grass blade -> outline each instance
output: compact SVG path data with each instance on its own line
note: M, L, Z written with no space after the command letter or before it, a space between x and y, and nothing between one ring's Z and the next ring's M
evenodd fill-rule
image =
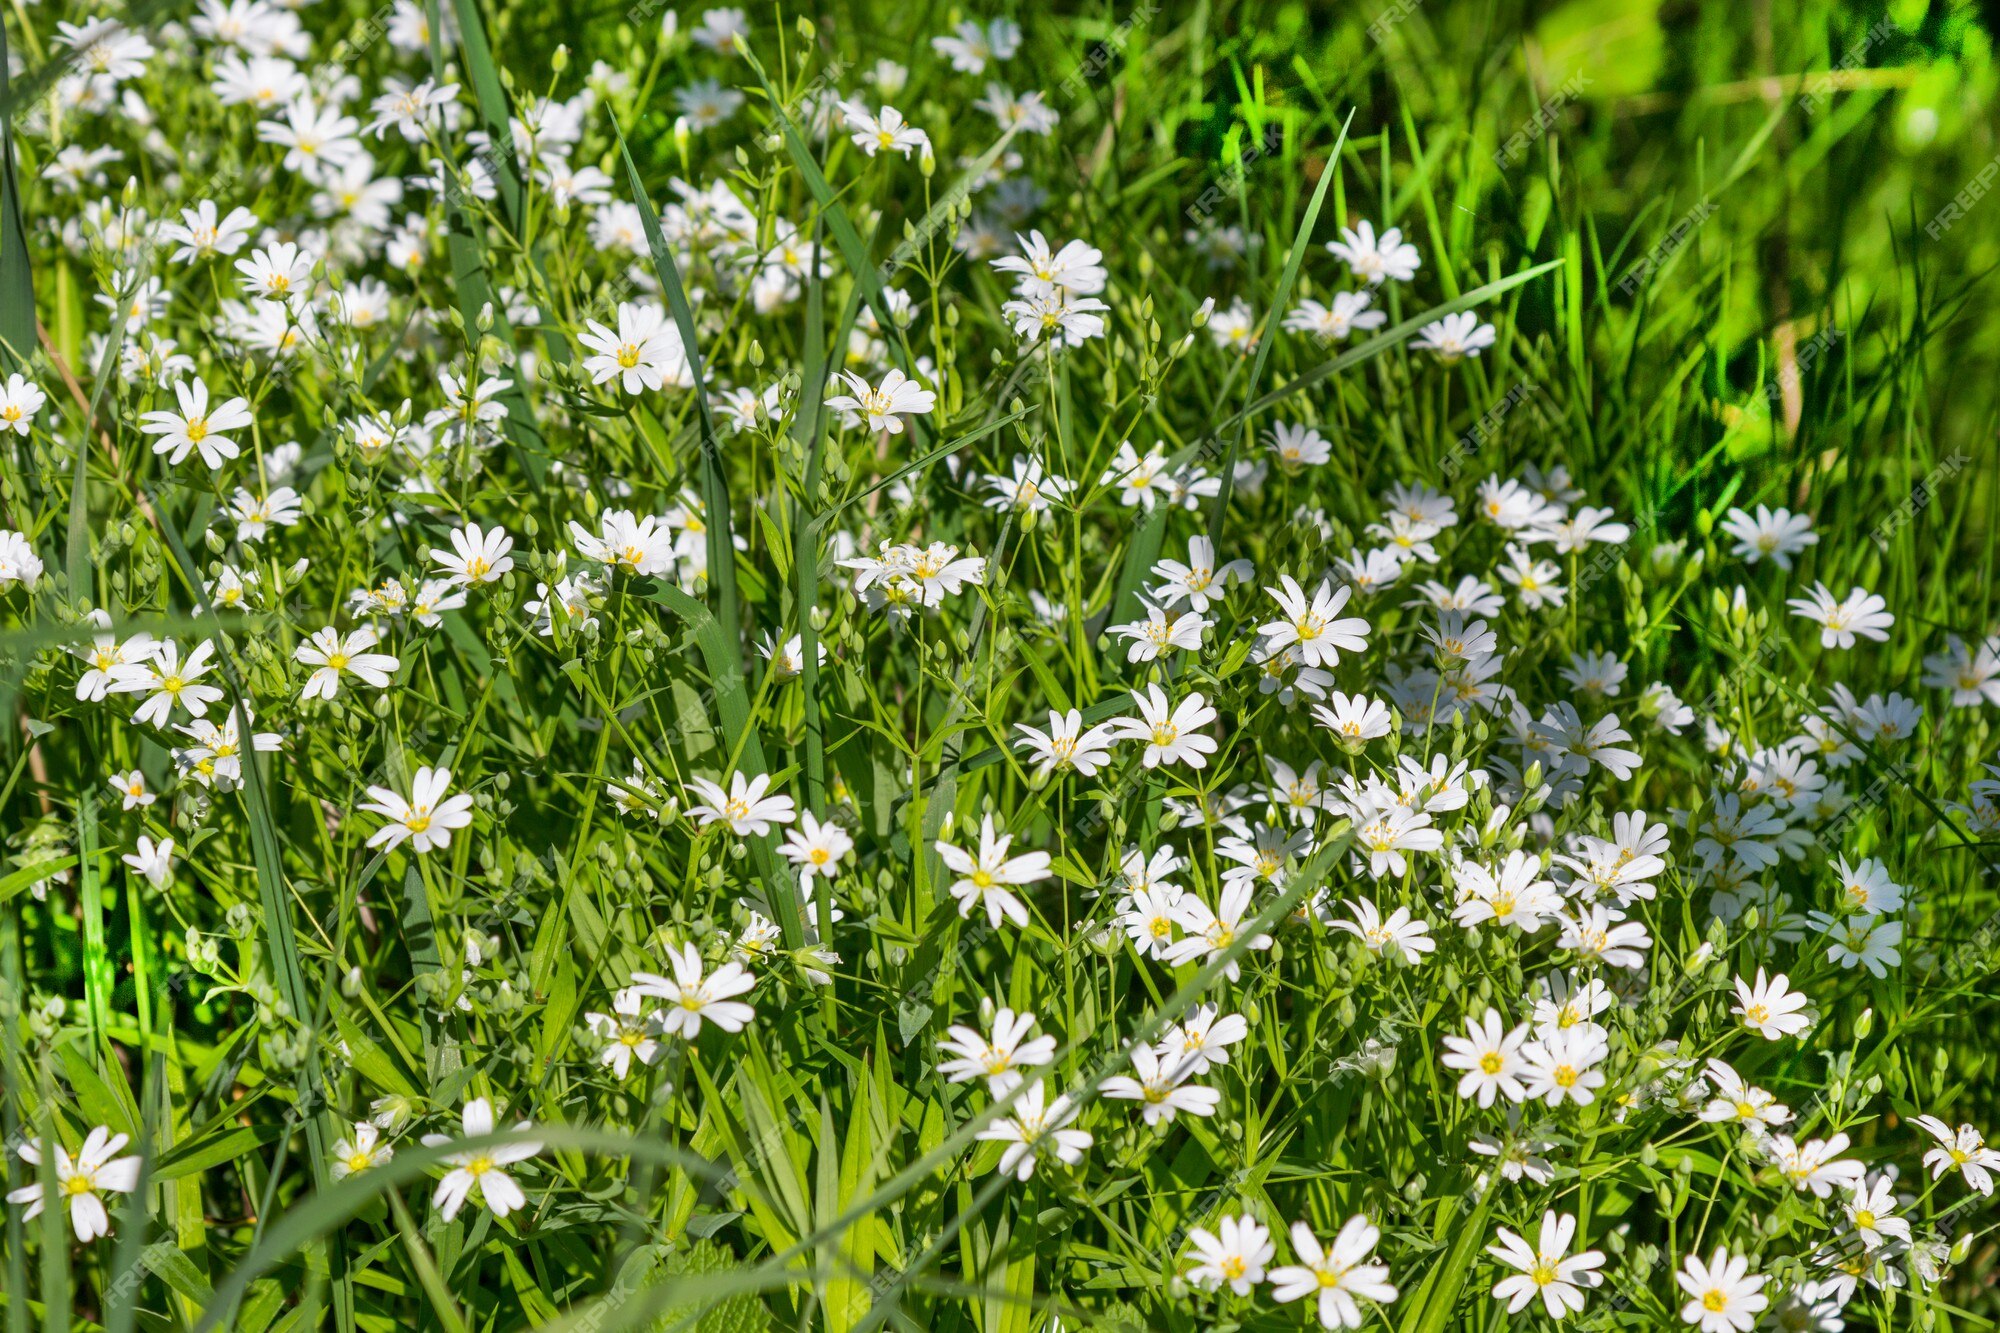
M0 344L4 344L4 368L17 369L26 364L36 344L36 319L32 275L15 162L11 110L0 114ZM9 83L9 52L4 24L0 24L0 104L11 106Z
M708 581L716 599L715 617L736 664L734 675L742 677L742 630L738 597L730 494L706 387L706 372L698 347L693 316L677 265L661 233L658 215L643 185L619 126L612 124L636 206L640 212L653 266L679 331L692 376L698 418L701 486L707 529Z

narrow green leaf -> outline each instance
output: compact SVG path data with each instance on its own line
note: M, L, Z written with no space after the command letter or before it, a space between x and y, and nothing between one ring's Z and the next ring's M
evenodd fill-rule
M644 187L620 129L614 119L613 126L635 203L640 213L652 263L677 326L690 369L698 417L702 491L707 540L708 584L716 596L716 617L741 677L741 624L736 581L735 552L729 490L706 388L706 372L698 347L693 316L677 266L661 232L658 215Z
M0 345L0 368L19 369L32 357L36 342L36 317L32 277L12 137L12 112L0 116ZM0 24L0 103L10 104L9 53L4 24Z

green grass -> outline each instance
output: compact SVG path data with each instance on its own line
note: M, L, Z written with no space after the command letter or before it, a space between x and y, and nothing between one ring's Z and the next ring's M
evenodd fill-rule
M361 0L299 10L312 54L358 77L357 118L389 77L459 83L456 129L365 139L380 177L448 176L388 209L423 220L425 264L392 264L388 231L362 236L318 273L317 329L286 356L239 346L217 324L238 277L227 259L113 256L101 231L121 206L167 221L206 196L309 242L324 234L315 189L208 87L215 54L154 5L129 15L159 49L132 80L155 124L62 99L61 7L13 8L0 233L0 358L48 395L28 434L0 433L0 527L34 548L41 577L0 585L0 1103L8 1188L59 1183L11 1149L109 1126L145 1163L137 1191L107 1194L112 1236L79 1244L61 1213L6 1208L5 1329L303 1329L1282 1329L1314 1326L1312 1305L1192 1288L1190 1234L1249 1212L1293 1263L1287 1226L1369 1217L1398 1299L1361 1305L1369 1325L1413 1333L1511 1328L1487 1245L1557 1209L1607 1261L1572 1328L1681 1328L1675 1269L1723 1244L1788 1292L1851 1233L1839 1202L1792 1189L1735 1134L1674 1105L1676 1060L1721 1056L1793 1109L1798 1140L1848 1134L1848 1157L1898 1172L1899 1207L1942 1270L1853 1298L1847 1328L1987 1329L2000 1317L1992 1207L1955 1176L1932 1183L1918 1114L2000 1133L2000 1058L1986 1043L2000 961L1994 823L1964 810L1995 756L1994 713L1924 684L1926 657L1994 634L2000 326L1988 313L1999 246L1991 6L1515 4L1018 7L1022 52L975 77L931 49L957 11L857 4L752 12L745 54L659 40L663 9L429 2L430 47L384 36ZM1213 906L1228 859L1186 805L1266 786L1266 760L1360 776L1439 755L1487 769L1493 785L1440 821L1477 861L1551 850L1634 809L1671 826L1642 968L1621 970L1597 1103L1525 1109L1555 1175L1500 1181L1469 1142L1509 1121L1456 1095L1443 1044L1490 1005L1522 1022L1535 979L1573 960L1553 935L1457 928L1446 860L1371 878L1350 820L1325 812L1216 957L1172 964L1139 956L1114 925L1127 848L1179 850L1182 884ZM1373 537L1389 486L1428 483L1458 503L1432 566L1349 606L1372 630L1332 668L1335 690L1381 697L1429 652L1414 585L1496 571L1506 542L1475 510L1479 482L1557 466L1633 535L1556 561L1567 603L1489 615L1520 701L1619 714L1645 762L1628 782L1596 770L1573 805L1548 799L1504 710L1345 748L1260 688L1252 646L1282 573L1307 585ZM1802 912L1838 906L1833 858L1877 858L1908 892L1900 963L1879 979L1774 924L1769 904L1717 914L1693 847L1744 754L1795 737L1837 686L1921 703L1916 733L1892 742L1845 724L1847 813L1795 818L1793 851L1750 879ZM140 696L77 697L92 608L131 632L216 644L214 720L284 738L230 785L176 770L187 734L127 722ZM509 531L515 568L430 626L379 616L394 683L307 702L296 648L318 629L369 624L349 595L408 575L468 520ZM946 1078L938 1042L986 1005L1033 1011L1089 1149L1017 1181L981 1134L1029 1095ZM741 1033L709 1025L616 1077L586 1019L684 942L720 966L754 910L771 923ZM1026 182L1041 193L1016 226L1103 250L1105 333L1059 353L1023 349L1004 312L1013 278L952 246ZM1095 776L1038 777L1015 726L1126 717L1149 682L1219 709L1208 766L1146 768L1128 741ZM1200 1003L1245 1015L1215 1112L1152 1128L1103 1085ZM1153 565L1204 535L1257 572L1216 606L1201 651L1135 663L1104 626L1142 618ZM695 825L691 781L745 773L851 836L852 861L801 891L780 840ZM517 151L487 158L492 198L462 173L514 116L596 86L570 157L634 212L621 250ZM157 456L141 422L174 395L120 359L166 336L213 393L254 407L223 470ZM544 634L526 606L585 565L569 533L615 508L680 516L674 576L623 574ZM1361 220L1402 229L1422 267L1376 291L1383 324L1336 343L1281 327L1288 311L1358 286L1324 244ZM827 262L779 303L760 302L714 237L688 241L681 183L729 187L768 253L792 226ZM987 561L982 581L899 623L857 597L849 561L887 542L946 543ZM972 846L985 816L1051 863L1020 926L959 914L939 841ZM628 394L585 373L587 322L616 326L619 300L651 302L691 354L694 384ZM520 1212L438 1206L464 1104L499 1107L492 1149L531 1138ZM438 373L511 379L479 443L366 453L352 423L449 407ZM405 794L428 766L473 804L447 847L372 847L371 785ZM1439 947L1419 969L1377 959L1311 909L1322 897L1417 910ZM1896 617L1885 641L1834 651L1784 605L1816 584L1879 593ZM1223 480L1187 506L1126 507L1102 477L1122 442ZM814 122L825 92L900 109L934 154L873 156ZM1812 996L1812 1030L1768 1044L1741 1028L1730 982L1763 966ZM1721 521L1760 504L1810 515L1819 540L1788 570L1736 558ZM937 394L897 435L847 425L826 400L898 367ZM294 441L301 521L246 542L228 507ZM1020 453L1079 486L1033 518L983 503ZM1055 132L1005 131L974 105L989 78L1048 95ZM1237 482L1279 421L1323 433L1326 463ZM1411 345L1421 328L1463 310L1495 326L1493 345L1450 365ZM340 1180L334 1148L382 1103L395 1157ZM745 101L719 128L682 128L674 91L711 77ZM1558 673L1596 651L1629 668L1613 699L1592 703ZM386 317L349 330L325 302L363 277L387 284ZM1640 721L1639 689L1660 681L1702 714L1679 736ZM143 273L172 297L142 332L110 316ZM1214 266L1186 234L1197 221L1242 229L1243 255ZM177 844L167 888L124 863L141 836ZM119 151L81 191L58 188L59 153ZM777 412L738 430L728 390L776 387ZM158 801L127 811L108 779L138 768ZM803 671L779 673L762 647L797 636ZM218 596L224 566L257 579L241 603ZM868 82L878 58L909 67L894 94ZM1240 299L1253 348L1217 344Z

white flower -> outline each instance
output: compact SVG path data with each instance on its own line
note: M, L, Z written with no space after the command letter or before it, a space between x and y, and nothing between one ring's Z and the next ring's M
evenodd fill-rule
M174 707L178 705L195 718L204 717L209 705L225 697L222 688L199 683L201 677L212 668L213 641L204 640L182 661L178 645L169 639L158 644L150 658L112 667L107 690L114 693L140 693L149 695L130 719L136 724L165 726Z
M298 523L301 516L301 497L290 486L280 486L261 498L240 487L236 491L229 509L237 524L237 540L246 543L255 543L262 540L271 526L290 526Z
M443 1158L452 1168L439 1182L432 1201L446 1221L453 1219L476 1188L485 1206L496 1216L503 1218L526 1205L527 1195L503 1168L529 1159L540 1153L541 1144L531 1141L519 1141L483 1146ZM495 1115L491 1104L485 1097L467 1101L462 1112L462 1138L484 1137L495 1133ZM423 1136L423 1146L436 1147L455 1142L449 1135L431 1134ZM513 1126L516 1131L530 1130L530 1122L522 1121Z
M1218 908L1213 911L1193 893L1183 895L1176 906L1176 920L1189 933L1163 953L1164 960L1174 965L1197 959L1206 959L1223 953L1238 941L1246 917L1250 912L1254 883L1248 878L1236 878L1224 884ZM1245 950L1269 950L1274 938L1268 934L1260 933L1245 940ZM1222 970L1231 982L1240 978L1240 959L1231 959Z
M249 427L253 419L248 403L241 397L228 399L212 410L209 406L209 391L200 379L176 382L173 388L180 410L143 413L141 432L160 437L153 444L154 453L168 455L168 462L177 466L192 452L198 452L204 465L218 471L226 460L237 457L241 448L223 432Z
M831 820L822 823L809 811L800 811L798 825L787 832L786 839L779 849L781 854L796 865L802 882L809 885L816 876L832 881L838 875L841 861L853 850L853 840L843 827Z
M369 786L370 801L361 803L359 809L382 815L388 821L369 838L367 846L393 848L407 839L418 855L450 844L452 830L468 826L472 819L473 797L465 792L445 799L452 778L449 769L420 767L412 777L412 794L407 800L399 793L386 787Z
M1374 953L1392 952L1408 965L1421 964L1425 955L1435 950L1436 942L1429 936L1429 923L1412 915L1409 908L1398 906L1385 920L1372 900L1362 897L1344 904L1353 915L1353 919L1334 919L1330 927L1354 934Z
M1221 1219L1217 1234L1198 1227L1190 1231L1189 1238L1197 1262L1187 1275L1188 1280L1198 1286L1212 1289L1226 1284L1239 1296L1248 1295L1265 1277L1265 1266L1276 1253L1268 1228L1246 1214L1239 1217Z
M1851 649L1858 636L1886 642L1888 627L1894 623L1895 615L1886 610L1886 599L1855 586L1846 599L1836 599L1823 583L1816 583L1808 596L1790 599L1785 603L1795 614L1820 626L1822 647L1829 649Z
M1612 520L1612 510L1605 508L1583 507L1573 514L1542 526L1531 533L1531 540L1551 542L1559 554L1577 554L1586 551L1592 543L1615 545L1625 543L1631 536L1630 526Z
M1760 1133L1770 1127L1789 1123L1793 1113L1768 1091L1750 1084L1725 1062L1711 1057L1705 1068L1705 1077L1715 1085L1717 1095L1703 1107L1698 1118L1707 1123L1735 1123L1754 1133Z
M364 1170L387 1163L395 1157L393 1147L381 1141L382 1129L369 1121L353 1123L351 1137L338 1140L332 1147L330 1173L332 1180L338 1181Z
M769 773L748 777L739 770L731 774L728 790L712 780L696 777L689 778L686 785L702 802L688 806L688 815L700 828L720 823L739 836L762 837L770 833L772 826L793 823L796 816L795 804L789 795L767 795L772 781Z
M135 852L123 855L122 862L144 877L157 889L164 889L171 883L173 875L173 856L175 845L172 839L164 839L156 846L149 837L142 835L137 838Z
M871 158L884 151L894 152L907 159L913 151L921 149L927 157L932 151L928 135L922 130L909 125L894 106L883 105L877 113L871 113L863 104L845 101L840 105L853 143Z
M282 165L312 184L325 184L335 173L367 153L358 136L359 121L340 112L337 106L316 107L309 96L301 94L290 103L281 119L268 119L257 122L257 138L287 148Z
M1029 1038L1036 1022L1034 1013L1019 1013L1003 1006L993 1015L990 1038L965 1025L952 1025L938 1045L957 1058L939 1063L938 1071L954 1083L985 1079L994 1096L1003 1096L1022 1081L1020 1070L1049 1064L1055 1057L1057 1045L1055 1038L1046 1034Z
M138 1155L115 1156L129 1140L124 1133L113 1134L106 1126L97 1126L88 1134L74 1159L58 1144L53 1146L58 1197L67 1202L71 1225L79 1242L88 1243L111 1232L110 1219L101 1195L105 1193L129 1193L137 1187L141 1159ZM11 1190L6 1197L10 1203L27 1204L22 1220L31 1220L41 1214L45 1202L40 1181ZM18 1155L35 1169L42 1164L42 1141L36 1138L19 1144Z
M1689 1254L1675 1280L1690 1298L1679 1313L1686 1324L1698 1325L1702 1333L1746 1333L1754 1327L1757 1315L1769 1305L1769 1298L1761 1293L1767 1277L1750 1274L1747 1256L1733 1255L1720 1245L1706 1264L1695 1254Z
M1477 357L1481 350L1494 344L1497 333L1493 325L1480 323L1477 315L1470 311L1447 316L1423 327L1409 346L1413 348L1433 351L1441 361L1450 364L1466 357Z
M35 551L32 542L22 533L10 530L0 530L0 593L16 583L31 591L44 573L44 563ZM79 684L79 698L83 697L81 691L83 687Z
M1066 713L1050 710L1048 730L1043 731L1024 723L1014 724L1021 737L1014 742L1017 748L1027 750L1038 765L1038 774L1073 770L1085 777L1093 776L1110 759L1112 742L1119 738L1115 720L1084 729L1082 711L1072 708Z
M1145 741L1142 763L1145 768L1180 762L1198 770L1206 765L1208 755L1218 750L1217 742L1196 730L1216 720L1218 715L1200 692L1194 692L1173 706L1158 684L1149 684L1145 695L1133 690L1131 694L1140 711L1140 718L1120 717L1112 722L1117 738Z
M1281 649L1295 643L1305 665L1315 667L1336 665L1342 650L1359 653L1367 649L1368 622L1360 617L1335 618L1350 598L1353 589L1344 585L1336 589L1323 580L1309 599L1297 581L1288 575L1281 577L1281 587L1264 589L1279 605L1284 618L1259 626L1269 648Z
M642 575L672 575L675 563L675 533L658 515L636 517L628 510L614 509L603 512L600 521L600 535L571 520L569 529L574 546L584 558L604 565L610 570Z
M668 952L673 978L647 972L633 972L631 986L641 994L662 999L668 1004L661 1016L662 1033L679 1036L691 1043L697 1038L704 1020L729 1033L739 1032L754 1016L753 1005L732 998L750 992L756 979L737 962L725 963L704 977L701 956L691 942Z
M1558 582L1562 570L1551 561L1535 559L1522 546L1510 545L1505 552L1507 563L1498 567L1497 572L1502 580L1514 587L1523 606L1529 609L1564 606L1567 590Z
M1015 334L1029 347L1046 338L1055 346L1075 347L1102 335L1105 325L1101 312L1110 309L1107 304L1093 297L1080 296L1064 288L1035 279L1025 279L1019 286L1017 297L1002 304L1001 314L1012 323Z
M616 333L593 318L577 339L594 354L582 362L594 383L602 384L616 378L627 395L669 386L688 388L693 386L692 368L677 327L670 323L663 309L651 304L619 303Z
M139 769L135 768L127 773L114 773L109 780L110 784L121 796L123 809L129 810L151 806L158 797L148 789L145 774Z
M362 131L380 140L389 128L394 127L406 142L417 144L425 141L427 124L434 125L440 121L439 109L449 105L457 95L459 85L449 84L439 87L428 77L412 87L405 87L398 79L385 80L385 91L372 101L371 109L375 117Z
M1601 1028L1592 1024L1551 1031L1520 1049L1526 1068L1523 1078L1527 1099L1544 1101L1551 1107L1559 1106L1566 1100L1585 1106L1595 1100L1595 1090L1605 1084L1605 1075L1594 1067L1609 1055L1609 1046Z
M1155 1048L1163 1061L1187 1061L1191 1077L1205 1074L1213 1065L1227 1065L1230 1061L1228 1047L1244 1040L1249 1032L1248 1020L1240 1014L1219 1014L1215 1005L1206 1004L1195 1007L1180 1021L1170 1025Z
M1058 1096L1053 1103L1045 1103L1045 1088L1039 1083L1023 1091L1013 1102L1010 1112L977 1132L978 1140L1007 1143L996 1168L1003 1175L1013 1173L1019 1181L1030 1179L1041 1156L1050 1155L1066 1166L1077 1164L1094 1141L1089 1132L1065 1127L1075 1118L1076 1109L1067 1096Z
M984 74L988 61L1006 62L1015 55L1021 43L1022 32L1018 24L1008 18L998 18L983 27L975 21L961 21L951 35L932 37L931 44L938 53L948 58L956 71L974 75Z
M665 1034L661 1016L645 1010L645 993L633 986L614 994L611 1013L593 1012L585 1014L585 1021L592 1033L605 1043L598 1061L611 1069L615 1077L622 1081L628 1076L634 1059L646 1065L656 1064L665 1052L659 1038Z
M1040 232L1035 229L1026 237L1015 236L1021 252L1018 256L1004 256L991 261L994 269L1022 274L1024 291L1028 282L1039 282L1073 296L1092 296L1104 291L1108 273L1102 265L1102 251L1080 240L1072 240L1054 250Z
M1193 611L1174 613L1140 599L1147 613L1144 619L1108 627L1108 632L1131 640L1127 662L1153 661L1169 650L1199 652L1203 633L1211 622Z
M1375 287L1386 280L1407 281L1413 278L1420 264L1420 257L1415 246L1404 241L1399 228L1390 228L1377 238L1371 223L1363 218L1353 229L1342 228L1342 241L1326 243L1328 251L1346 262L1352 275Z
M1042 459L1034 455L1016 454L1012 459L1012 476L993 474L983 478L983 484L996 493L985 501L986 507L1040 514L1048 510L1052 502L1066 500L1077 489L1074 481L1048 472Z
M1730 508L1719 527L1737 542L1732 552L1747 563L1754 564L1767 557L1781 569L1791 570L1792 556L1817 543L1819 538L1812 530L1812 521L1807 515L1796 515L1784 507L1773 511L1760 503L1754 517L1741 508Z
M1110 463L1097 482L1101 486L1115 486L1121 505L1127 507L1140 506L1150 512L1160 494L1171 492L1173 485L1171 479L1164 475L1167 460L1162 445L1156 444L1142 457L1128 439L1121 442Z
M446 570L454 583L467 586L498 581L513 569L514 561L509 553L513 546L513 539L505 530L497 526L485 529L475 522L450 532L451 552L432 547L428 553L431 561Z
M1447 1052L1440 1060L1446 1068L1464 1071L1456 1088L1460 1098L1477 1099L1481 1107L1490 1107L1502 1093L1511 1101L1520 1102L1528 1095L1522 1080L1528 1071L1523 1049L1530 1035L1527 1023L1507 1031L1497 1010L1489 1007L1480 1019L1466 1018L1467 1037L1446 1037L1442 1040Z
M1643 922L1624 919L1623 911L1601 904L1583 908L1574 915L1560 918L1562 930L1556 947L1576 951L1580 962L1599 962L1612 967L1638 969L1645 965L1645 951L1654 943Z
M1453 911L1453 918L1469 929L1488 921L1503 926L1513 926L1531 934L1559 913L1562 901L1552 882L1544 878L1540 859L1517 849L1509 853L1497 871L1468 860L1453 868L1461 899Z
M1107 1078L1099 1086L1104 1097L1140 1101L1143 1122L1149 1126L1171 1121L1182 1111L1199 1116L1213 1116L1222 1096L1216 1089L1184 1082L1192 1074L1192 1061L1163 1061L1152 1046L1134 1045L1127 1051L1134 1073Z
M1861 965L1877 978L1885 977L1889 968L1899 966L1902 960L1899 947L1903 938L1904 924L1899 920L1888 920L1870 915L1853 915L1843 920L1831 913L1812 912L1808 920L1828 937L1827 958L1847 970Z
M744 9L727 7L707 9L703 12L700 23L689 35L694 42L712 51L725 54L733 52L738 37L748 39L749 25Z
M1914 1122L1932 1136L1940 1146L1929 1151L1923 1160L1925 1166L1931 1169L1934 1181L1955 1169L1961 1172L1966 1184L1983 1195L1992 1195L1994 1187L1992 1173L2000 1170L2000 1153L1986 1146L1979 1131L1970 1124L1961 1124L1954 1130L1942 1120L1930 1115L1914 1116Z
M838 378L846 382L852 393L826 397L824 405L829 408L865 416L870 429L899 435L904 429L903 415L928 415L935 407L935 394L905 376L901 370L893 368L886 373L879 389L871 389L864 377L848 372L839 372Z
M1190 539L1188 563L1165 559L1156 562L1150 573L1162 583L1151 590L1152 598L1170 609L1185 601L1196 613L1203 613L1222 600L1231 582L1239 583L1252 577L1254 569L1250 561L1242 559L1231 560L1217 567L1213 542L1204 535ZM1128 497L1126 504L1135 503Z
M242 276L241 289L249 297L284 302L308 294L315 259L291 242L275 242L267 248L254 250L249 258L235 261L234 266Z
M1592 1249L1569 1255L1578 1225L1575 1215L1544 1212L1537 1244L1530 1246L1521 1236L1503 1226L1497 1229L1498 1244L1488 1246L1486 1251L1504 1265L1519 1270L1516 1275L1504 1278L1492 1288L1493 1297L1507 1302L1509 1315L1518 1314L1539 1296L1549 1318L1559 1320L1584 1308L1583 1288L1600 1286L1603 1276L1595 1271L1604 1264L1604 1253Z
M1302 300L1297 308L1287 314L1283 325L1286 329L1311 333L1324 342L1343 341L1355 330L1374 330L1386 322L1387 312L1369 309L1373 298L1372 292L1335 292L1330 305L1311 300Z
M1990 636L1973 645L1968 645L1956 634L1947 636L1947 652L1925 656L1923 682L1927 687L1951 690L1951 705L1958 708L1977 707L1983 704L2000 705L2000 636Z
M301 699L332 699L337 695L342 674L350 673L364 683L378 689L387 688L400 663L394 655L366 651L380 641L375 629L364 626L343 636L331 626L322 628L294 650L295 661L315 668L301 692Z
M1803 1032L1812 1025L1812 1019L1803 1012L1809 1002L1805 994L1788 990L1788 976L1780 974L1767 980L1765 970L1760 967L1753 985L1739 976L1733 980L1738 1002L1730 1011L1741 1018L1745 1026L1774 1041Z
M1855 1182L1851 1198L1842 1206L1849 1224L1861 1238L1865 1248L1872 1251L1894 1239L1907 1244L1911 1238L1911 1226L1907 1219L1894 1216L1896 1202L1892 1179L1886 1174L1879 1175L1871 1182L1864 1180Z
M1290 1228L1291 1243L1299 1262L1270 1271L1274 1299L1284 1304L1316 1295L1318 1319L1323 1329L1361 1328L1366 1316L1357 1299L1386 1304L1397 1299L1398 1289L1390 1283L1388 1266L1371 1260L1381 1233L1363 1215L1350 1216L1331 1244L1323 1248L1310 1227L1301 1220Z
M1312 710L1315 721L1333 733L1343 748L1356 753L1365 741L1389 735L1392 725L1388 708L1379 701L1360 694L1350 696L1334 691L1329 697L1329 705L1315 705Z
M1549 748L1549 761L1556 771L1585 776L1593 762L1605 768L1620 781L1628 780L1643 761L1636 751L1622 748L1621 743L1631 741L1631 736L1620 726L1618 715L1612 712L1585 727L1573 704L1565 700L1551 706L1534 726L1535 732Z
M1368 858L1368 872L1377 880L1387 875L1402 876L1409 870L1405 852L1437 852L1444 846L1444 834L1432 826L1431 814L1406 809L1399 806L1371 818L1355 830L1355 841Z
M11 431L22 436L29 436L35 416L47 400L45 394L34 384L17 373L9 375L4 387L0 387L0 433Z
M991 814L983 816L977 857L943 838L934 845L944 864L959 877L948 888L963 917L970 917L977 906L985 905L991 927L998 928L1004 918L1018 927L1027 927L1030 918L1027 907L1009 888L1035 883L1051 877L1051 858L1047 852L1035 851L1011 858L1007 855L1014 836L997 832Z

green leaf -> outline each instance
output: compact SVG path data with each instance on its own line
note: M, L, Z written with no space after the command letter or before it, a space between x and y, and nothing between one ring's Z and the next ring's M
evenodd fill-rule
M79 859L73 855L38 861L22 867L0 878L0 903L4 903L16 895L77 865Z
M181 1179L231 1161L277 1139L288 1131L284 1124L273 1123L254 1126L238 1127L190 1143L163 1159L152 1175L155 1180L163 1182Z
M338 1005L333 1010L337 1029L349 1062L358 1074L384 1092L414 1099L418 1097L418 1090L383 1048L355 1024Z
M31 359L38 338L32 276L13 145L11 111L0 120L0 343L4 343L4 369L19 369ZM0 24L0 103L9 103L9 52L4 24Z
M692 379L698 419L702 493L707 542L708 584L717 597L716 618L735 665L735 675L742 676L740 614L736 581L735 550L729 489L706 388L706 370L699 352L693 315L675 261L664 240L655 208L643 185L620 128L614 119L613 128L648 244L651 260L681 337Z

